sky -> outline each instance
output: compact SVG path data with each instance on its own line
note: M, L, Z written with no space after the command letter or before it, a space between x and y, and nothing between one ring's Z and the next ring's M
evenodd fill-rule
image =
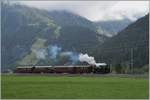
M19 3L33 7L36 7L41 9L50 10L48 11L57 10L64 10L72 12L84 17L92 21L110 20L121 20L125 18L127 18L133 21L134 21L141 17L145 15L149 12L149 1L19 1Z

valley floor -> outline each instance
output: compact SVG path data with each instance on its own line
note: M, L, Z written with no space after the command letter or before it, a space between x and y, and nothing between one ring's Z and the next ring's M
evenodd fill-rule
M149 90L149 85L148 78L138 77L122 77L123 75L120 77L113 75L115 76L104 75L98 76L98 75L86 77L86 75L58 75L21 75L12 74L8 75L2 75L1 78L2 99L69 99L118 99L146 99L148 98Z

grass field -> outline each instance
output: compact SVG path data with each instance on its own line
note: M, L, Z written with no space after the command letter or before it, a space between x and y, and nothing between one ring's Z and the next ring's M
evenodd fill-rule
M1 88L2 90L2 98L20 99L24 99L28 98L33 99L48 99L52 98L55 99L59 98L63 99L64 98L68 99L66 98L93 99L105 99L103 98L110 99L114 99L118 98L123 99L128 99L126 98L134 99L132 98L141 99L148 98L148 93L149 89L148 84L148 79L140 78L129 78L109 77L96 77L76 76L71 77L67 76L39 76L35 75L29 76L9 75L2 75L2 84Z

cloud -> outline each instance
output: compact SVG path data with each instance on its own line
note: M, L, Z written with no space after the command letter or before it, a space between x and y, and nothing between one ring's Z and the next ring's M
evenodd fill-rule
M134 21L135 20L139 17L141 17L148 13L149 11L149 2L147 1L122 1L117 3L109 9L110 14L111 13L109 17L111 18L116 17L118 17L118 19L123 19L124 17L129 18L129 19Z
M22 4L24 4L32 7L36 7L41 9L52 10L65 10L70 11L74 13L76 13L92 21L103 20L119 20L124 18L128 18L132 20L136 20L136 19L145 15L149 12L149 1L18 1Z

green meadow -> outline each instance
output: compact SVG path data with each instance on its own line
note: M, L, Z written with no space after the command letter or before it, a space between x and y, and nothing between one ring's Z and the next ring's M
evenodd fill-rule
M130 77L126 78L120 77L114 77L108 76L110 77L96 76L68 76L62 76L38 75L2 75L1 79L1 83L2 99L69 99L119 99L148 99L149 89L148 82L148 78L136 78Z

